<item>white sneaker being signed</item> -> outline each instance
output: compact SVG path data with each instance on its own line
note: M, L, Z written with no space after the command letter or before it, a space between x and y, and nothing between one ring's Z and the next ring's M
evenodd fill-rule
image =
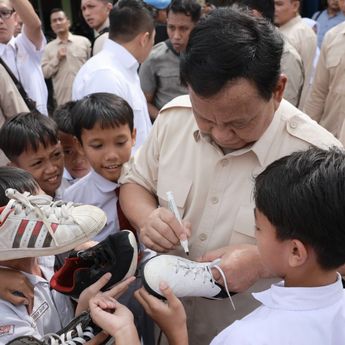
M0 260L6 260L59 254L68 251L94 237L104 226L107 219L105 213L97 207L93 206L60 201L52 202L52 198L47 195L31 195L28 193L20 193L14 189L6 189L6 195L10 200L6 206L0 209Z
M145 265L143 271L143 283L146 290L153 295L159 298L165 298L159 288L160 282L164 281L172 290L177 297L202 297L214 299L230 298L231 304L232 302L229 291L214 280L211 269L214 268L218 270L222 276L224 281L226 281L224 274L218 265L221 259L210 262L203 262L203 263L191 261L181 257L170 255L159 255L149 260Z

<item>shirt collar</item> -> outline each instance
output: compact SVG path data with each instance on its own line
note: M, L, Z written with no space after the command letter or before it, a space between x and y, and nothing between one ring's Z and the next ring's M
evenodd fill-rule
M105 51L107 51L111 53L114 57L118 63L118 65L122 65L126 68L135 70L135 72L136 72L139 66L138 62L132 54L125 48L121 45L110 39L107 39L104 44L103 49Z
M106 20L99 29L100 30L93 30L94 34L94 37L97 37L102 30L108 27L109 27L110 24L109 19L108 17Z
M73 42L74 38L72 34L69 32L68 34L67 41ZM57 38L58 44L62 44L63 42L58 36Z
M336 282L327 286L315 287L284 287L284 282L272 285L271 288L265 291L257 293L253 293L254 298L266 306L273 309L280 309L294 311L310 310L324 308L337 302L344 297L344 291L342 284L341 277L338 273Z
M8 43L4 44L5 43L0 43L0 56L2 56L7 46L9 46L13 48L15 52L16 48L16 41L14 36L12 36L12 37Z
M293 26L302 21L302 19L300 15L298 15L296 16L280 27L281 29L285 29L293 27Z
M119 185L117 183L110 181L106 179L102 176L97 173L96 173L93 169L90 174L91 174L91 178L92 178L96 186L101 192L105 193L114 192L117 187L119 187Z

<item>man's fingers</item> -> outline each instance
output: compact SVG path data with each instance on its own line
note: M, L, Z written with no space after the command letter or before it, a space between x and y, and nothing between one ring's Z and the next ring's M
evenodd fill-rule
M90 287L96 291L100 291L109 281L111 277L111 273L109 272L107 272L98 280L93 284Z

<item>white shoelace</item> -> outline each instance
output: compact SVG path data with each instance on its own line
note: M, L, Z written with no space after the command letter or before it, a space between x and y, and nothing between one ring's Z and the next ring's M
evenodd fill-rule
M69 219L73 220L71 214L71 210L76 206L72 202L66 203L62 201L58 201L52 202L52 198L47 195L31 195L28 192L20 193L16 189L8 188L5 193L7 197L16 201L12 205L15 209L14 213L17 214L23 212L27 215L32 212L43 222L51 236L53 240L57 246L59 245L57 242L50 224L49 219L50 215L55 215L58 220L63 219L67 220Z
M50 345L74 345L83 344L92 339L95 335L94 335L92 327L86 327L83 331L81 323L76 325L75 329L74 329L60 335L53 333L48 334L44 336L44 342ZM75 330L77 334L72 334L75 333ZM84 339L87 337L89 339Z
M211 269L214 268L219 272L224 282L224 287L232 306L234 310L236 310L235 306L231 297L227 284L227 280L225 275L223 271L219 266L221 259L219 258L206 265L202 265L199 263L190 262L178 259L176 267L176 274L180 268L184 270L186 275L190 274L194 274L194 279L201 274L203 277L203 284L207 281L211 280L213 287L216 283L216 282L213 276Z

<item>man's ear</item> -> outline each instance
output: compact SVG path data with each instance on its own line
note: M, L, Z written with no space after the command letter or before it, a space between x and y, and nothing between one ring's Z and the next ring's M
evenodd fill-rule
M285 74L280 74L279 78L274 91L273 92L274 107L275 111L277 110L282 100L285 89L285 87L287 82L287 78Z
M131 134L132 142L132 146L134 147L136 143L136 138L137 132L136 128L133 128L133 130Z
M150 33L148 32L143 32L139 34L138 35L138 39L141 47L145 47L149 41L150 39Z
M298 0L291 0L294 2L292 3L294 11L296 15L299 14L300 10L300 1Z
M109 13L113 7L114 6L110 3L107 3L107 9Z
M288 262L290 267L297 267L301 266L307 261L308 257L308 251L306 247L300 240L294 239L290 241L290 247L289 258Z

